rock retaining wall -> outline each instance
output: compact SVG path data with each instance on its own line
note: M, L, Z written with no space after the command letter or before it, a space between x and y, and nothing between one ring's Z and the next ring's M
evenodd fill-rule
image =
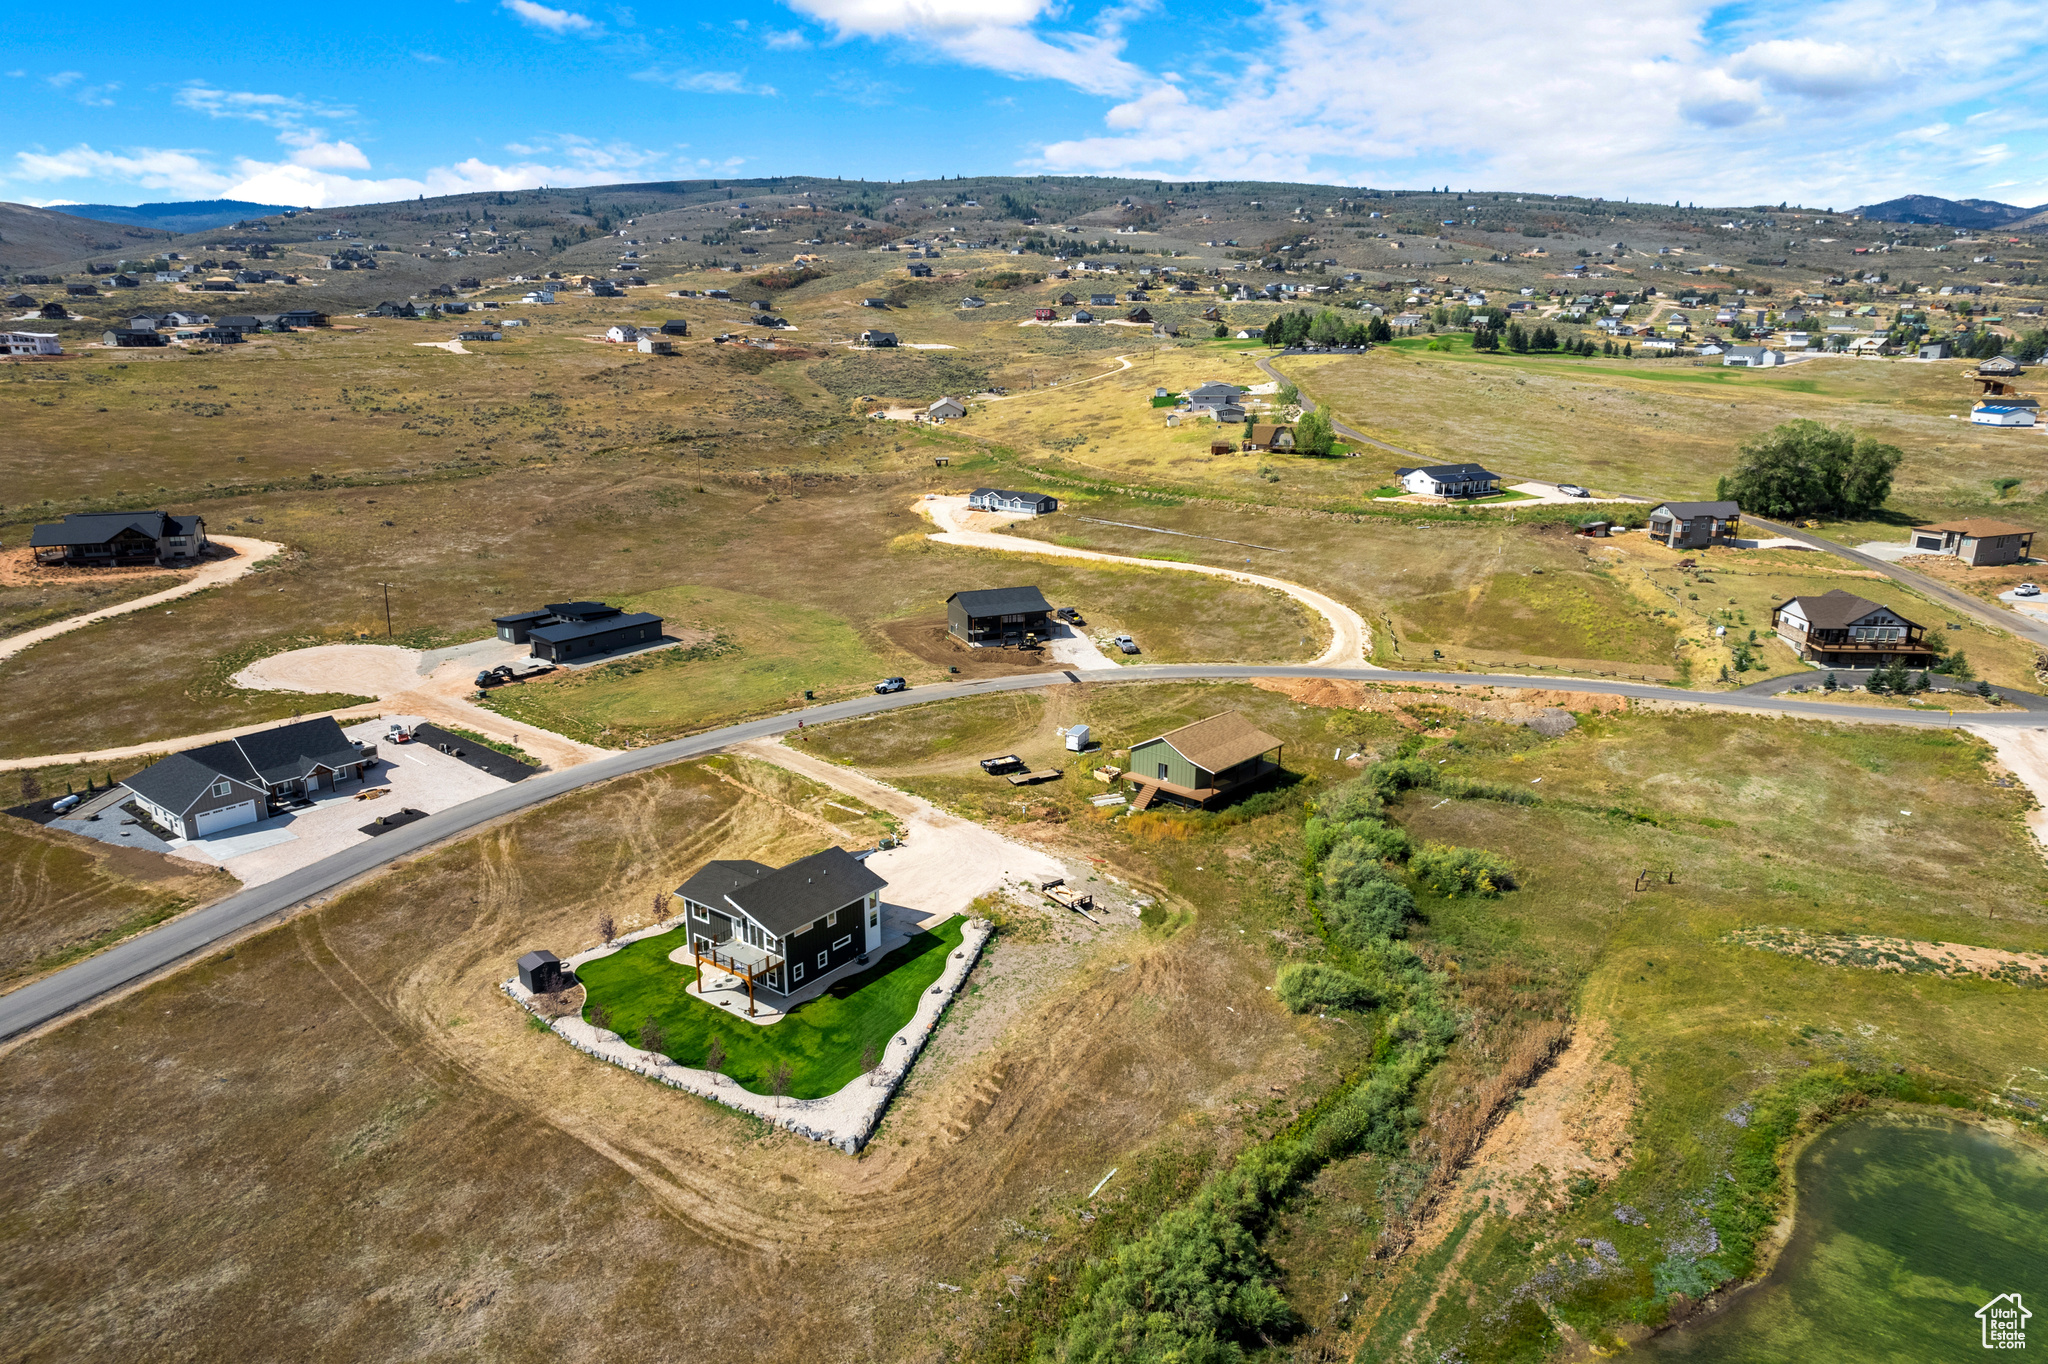
M800 1136L827 1143L853 1155L870 1139L890 1102L995 931L988 920L975 919L965 925L962 943L951 955L938 981L924 992L912 1020L890 1039L877 1072L859 1077L834 1094L811 1100L780 1100L746 1090L728 1077L681 1065L667 1057L631 1045L615 1033L593 1027L578 1016L548 1020L552 1031L583 1053L664 1084L745 1112ZM671 930L675 920L620 937L612 945L577 955L564 964L573 967L616 951L631 942ZM534 996L514 978L500 988L524 1009L540 1018Z

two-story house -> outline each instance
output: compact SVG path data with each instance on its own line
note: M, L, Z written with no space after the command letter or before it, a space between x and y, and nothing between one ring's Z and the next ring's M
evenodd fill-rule
M849 966L859 964L881 943L880 893L887 883L844 849L834 846L778 869L750 860L719 860L708 863L673 893L684 902L690 948L697 965L700 994L707 967L731 974L747 983L750 1015L757 988L784 998L815 986Z
M1734 538L1740 530L1740 508L1735 501L1714 501L1710 502L1666 502L1653 509L1648 515L1648 533L1651 538L1673 549L1702 548Z
M1937 658L1924 639L1924 627L1883 606L1836 588L1822 595L1795 597L1772 609L1772 627L1782 640L1808 661L1827 667L1866 669L1898 663L1925 668Z

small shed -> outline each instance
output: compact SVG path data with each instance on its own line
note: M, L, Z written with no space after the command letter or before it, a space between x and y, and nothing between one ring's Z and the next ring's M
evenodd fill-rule
M573 981L572 975L564 969L555 954L543 949L527 953L518 960L517 967L521 986L535 994L549 994L560 990Z

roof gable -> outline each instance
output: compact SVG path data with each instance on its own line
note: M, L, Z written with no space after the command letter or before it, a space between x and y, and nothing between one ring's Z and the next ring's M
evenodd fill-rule
M335 768L356 761L361 757L333 717L325 716L240 736L236 741L250 766L267 782L283 782L308 775L319 767Z
M970 616L985 616L1009 614L1050 612L1052 608L1035 585L956 592L948 597L948 604L957 601Z
M1834 589L1824 594L1798 597L1784 605L1796 607L1814 629L1846 629L1868 624L1898 624L1910 628L1919 628L1917 623L1911 621L1889 608L1839 589Z
M778 937L798 933L814 921L885 887L887 882L846 851L835 846L758 876L724 893L722 899Z
M1282 746L1282 741L1258 729L1236 711L1226 711L1161 735L1149 742L1165 742L1198 768L1212 773L1222 771Z

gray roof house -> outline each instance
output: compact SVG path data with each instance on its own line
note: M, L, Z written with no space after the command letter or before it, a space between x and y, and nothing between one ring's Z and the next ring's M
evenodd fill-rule
M360 779L365 769L376 761L375 750L348 740L334 718L325 716L255 732L171 755L121 782L151 818L178 838L192 839L259 821L286 804L349 779Z
M842 848L834 846L778 869L750 860L717 860L705 865L673 893L683 901L690 945L697 962L700 994L706 974L721 970L745 981L751 1015L757 988L782 997L813 993L848 966L863 964L881 942L880 895L887 882Z
M967 502L972 509L997 512L1027 513L1035 516L1049 514L1057 510L1058 500L1050 495L984 487L973 490Z
M1707 547L1716 542L1731 539L1739 533L1740 505L1732 501L1670 502L1661 504L1649 513L1648 530L1650 537L1674 549Z
M198 558L208 546L202 516L177 516L154 510L130 512L66 514L61 522L36 525L29 541L39 563L59 563L74 566L127 565L182 562Z
M860 333L860 343L865 346L880 348L894 348L898 346L898 339L896 333L871 329Z
M1036 585L955 592L947 600L949 634L970 648L1022 646L1028 636L1043 640L1051 634L1051 607Z
M1500 476L1476 464L1461 464L1400 468L1395 471L1402 484L1410 493L1451 498L1485 497L1499 490Z
M663 618L649 613L630 613L595 600L548 604L538 610L519 612L492 618L499 639L513 644L529 643L532 657L558 662L584 659L659 640L662 636Z

